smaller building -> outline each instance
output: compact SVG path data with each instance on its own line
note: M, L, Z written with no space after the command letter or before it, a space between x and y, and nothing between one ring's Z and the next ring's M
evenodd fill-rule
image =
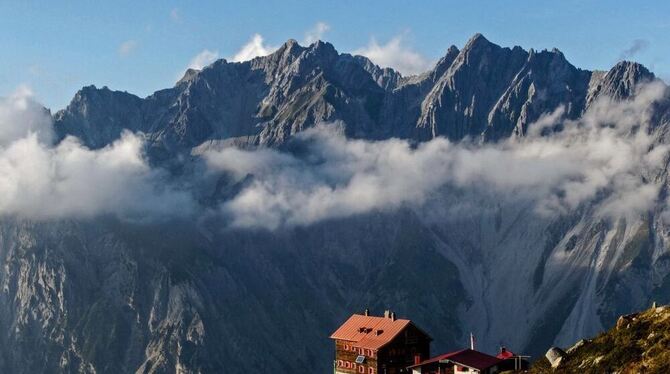
M434 357L430 359L409 367L413 374L495 374L501 371L501 365L505 360L471 349L465 349L453 352Z
M504 361L499 365L501 371L518 371L527 370L530 365L528 359L529 356L520 356L509 350L504 346L500 348L500 351L496 357Z

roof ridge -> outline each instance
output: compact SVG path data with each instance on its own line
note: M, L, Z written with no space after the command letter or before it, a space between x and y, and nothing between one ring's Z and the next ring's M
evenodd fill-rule
M405 319L394 319L386 317L372 316L367 316L358 314L354 314L334 332L330 336L331 339L342 340L352 342L354 346L365 348L379 349L392 341L397 335L411 324L413 326L418 329L411 320Z

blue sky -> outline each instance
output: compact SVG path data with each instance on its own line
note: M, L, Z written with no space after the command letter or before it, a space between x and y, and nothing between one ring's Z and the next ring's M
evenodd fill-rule
M4 51L0 60L0 97L9 94L22 85L30 86L38 100L55 111L64 107L81 86L93 84L145 96L158 89L170 87L195 57L205 51L205 62L214 57L233 57L256 33L264 38L262 47L270 50L290 38L305 41L308 32L334 44L339 51L370 53L380 62L397 65L407 71L417 70L442 56L450 45L462 46L472 34L480 32L499 45L540 49L557 47L575 66L591 69L607 69L623 57L641 62L665 80L670 76L670 1L590 1L586 0L540 1L295 1L180 1L168 2L116 1L103 4L91 1L47 2L25 1L0 1L0 43ZM321 24L321 32L316 32L316 24Z

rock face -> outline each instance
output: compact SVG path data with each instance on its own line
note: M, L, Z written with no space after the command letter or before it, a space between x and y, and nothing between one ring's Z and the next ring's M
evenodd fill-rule
M560 51L526 51L519 47L503 48L492 43L479 34L473 37L462 50L452 46L433 69L419 76L405 77L389 68L380 68L364 57L338 53L331 44L320 41L304 48L291 39L271 55L240 63L230 63L222 59L199 71L189 70L173 88L159 91L144 99L125 93L87 87L78 92L70 105L55 116L59 136L76 135L91 147L101 147L119 137L121 127L150 134L157 153L165 156L186 150L212 139L235 139L239 144L280 146L295 134L320 122L343 121L347 136L370 139L395 137L425 140L438 136L458 140L468 137L481 140L496 140L513 135L524 136L528 124L563 105L569 118L579 116L590 101L602 94L611 94L620 97L629 96L636 81L654 78L644 67L630 63L620 63L607 74L597 79L592 72L577 69L568 62Z
M98 89L94 86L86 86L79 91L65 110L56 113L55 118L56 130L61 138L69 135L77 137L85 144L92 148L100 148L119 138L122 130L139 131L143 130L142 100L136 96L125 92L112 91L105 87Z
M545 355L546 359L548 360L551 365L552 369L553 368L559 367L565 355L565 352L559 348L557 347L553 347L549 349Z
M0 228L0 373L224 373L331 371L333 346L327 337L350 313L368 308L378 312L390 307L428 331L434 338L433 352L461 348L466 334L473 330L482 349L494 351L501 342L524 354L542 355L549 346L567 344L614 323L618 316L649 305L651 299L670 302L670 254L667 243L670 234L660 209L641 217L605 222L586 206L553 218L532 216L529 205L482 201L481 215L452 215L440 220L405 207L277 231L221 230L222 222L204 220L137 225L110 218L48 222L2 219ZM147 134L149 159L177 173L189 173L191 149L204 143L288 147L294 135L321 122L341 122L348 137L374 140L395 137L421 142L443 135L454 141L494 142L509 137L525 137L532 122L562 106L566 118L577 118L602 94L619 101L634 95L639 84L655 77L641 65L623 61L607 72L590 72L573 67L558 50L537 52L497 46L477 34L461 49L452 46L430 72L406 78L389 68L378 67L364 57L338 53L331 44L318 42L304 48L291 39L271 55L236 64L221 59L200 71L189 70L175 86L143 98L105 88L85 87L77 93L68 107L53 116L59 137L75 136L92 149L107 146L125 130ZM670 110L661 104L654 113L659 142L666 142ZM427 205L439 209L455 205L461 196L456 193L434 197ZM206 206L230 188L225 182L201 202ZM645 177L660 181L667 194L667 171Z
M390 304L408 312L417 303L440 318L423 320L424 327L439 335L444 344L454 344L460 332L455 308L466 300L454 266L442 256L424 228L409 211L394 217L366 216L349 221L315 225L307 234L303 229L279 233L202 231L186 222L140 227L107 219L84 223L48 223L2 222L0 255L2 259L0 311L0 370L6 373L70 372L75 373L199 373L288 372L309 366L322 373L331 368L329 332L348 314L367 305L377 311ZM438 295L425 293L406 298L429 277L443 292ZM406 266L422 269L421 273L405 274L403 283L389 288Z

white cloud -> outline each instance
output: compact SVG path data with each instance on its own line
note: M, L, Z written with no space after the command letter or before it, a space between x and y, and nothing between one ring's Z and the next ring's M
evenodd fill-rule
M636 39L631 42L630 46L625 49L620 53L619 58L621 60L625 60L630 59L643 52L648 49L649 45L649 41L644 39Z
M327 23L323 22L317 22L313 27L306 32L303 40L304 44L309 45L322 39L324 34L331 28Z
M220 55L218 51L212 51L208 49L204 49L190 60L187 66L184 71L180 72L175 75L175 80L180 80L184 76L184 72L189 69L201 70L205 67L211 64L220 58Z
M261 34L256 33L250 38L248 42L241 47L234 55L227 59L234 62L241 62L250 60L256 57L265 56L274 52L279 47L266 44L264 38ZM302 43L306 45L311 44L322 39L323 35L331 28L326 22L317 22L314 26L305 33Z
M138 46L138 45L137 41L133 40L128 40L121 43L118 49L118 55L122 57L126 57L130 55Z
M416 51L406 43L405 35L397 35L391 39L385 44L379 44L375 38L371 39L368 45L353 51L353 54L360 55L367 57L376 64L382 67L390 67L406 75L411 75L420 73L429 70L434 63Z
M138 220L151 219L176 213L183 209L187 212L192 209L190 195L174 190L158 182L165 177L159 172L151 169L142 157L142 138L126 132L120 140L105 148L93 151L83 146L74 138L67 138L53 149L45 145L33 134L18 140L0 151L0 214L40 219L71 217L89 217L104 214L113 214L123 218Z
M666 87L659 83L647 85L633 100L617 102L604 98L597 100L582 117L576 120L564 120L562 107L530 125L527 137L510 139L493 144L452 143L442 137L415 146L404 140L371 141L347 139L341 127L321 125L297 135L295 153L270 149L247 150L232 148L202 152L209 169L215 173L225 172L235 181L244 181L236 195L222 203L221 210L230 220L232 226L276 228L285 226L308 225L318 221L407 206L420 209L438 195L460 191L472 201L488 196L499 201L524 201L532 203L538 215L572 211L584 204L592 204L594 211L604 217L634 216L653 209L668 209L668 201L658 201L670 148L650 127L651 106L666 95ZM14 94L0 100L0 214L39 219L71 217L91 217L102 214L111 214L130 219L139 219L194 212L196 206L190 193L167 181L167 176L161 169L152 169L143 157L143 136L126 132L117 142L99 150L91 150L69 137L56 146L52 145L53 133L50 114L32 100L28 87L21 87ZM541 129L549 129L562 123L562 131L546 136ZM194 175L186 184L196 189L200 176Z
M28 86L22 85L13 93L5 98L0 98L0 147L5 147L15 141L34 133L39 141L46 144L51 144L53 137L53 131L50 114L40 105L33 100L33 94L31 90Z
M276 47L265 44L263 36L259 34L254 34L248 42L244 45L241 48L235 55L229 58L232 62L240 62L250 60L256 57L263 56L270 54L278 48Z
M211 170L224 171L239 180L253 176L239 194L223 204L222 210L231 220L233 226L275 228L283 226L306 225L322 220L379 210L394 209L407 204L418 208L433 196L444 191L466 191L474 196L487 196L514 201L520 199L532 202L540 215L571 211L584 203L597 201L596 212L604 217L638 215L652 208L657 202L661 182L655 176L663 174L669 150L668 145L655 142L654 136L648 131L650 106L664 95L664 86L654 84L646 87L633 101L614 102L604 98L597 101L580 120L562 120L562 108L538 121L538 125L547 126L562 122L565 129L550 136L543 136L538 132L530 132L527 138L507 140L496 144L476 145L465 143L452 143L441 137L414 147L407 141L395 139L379 141L350 140L328 126L319 126L298 136L300 153L294 154L265 149L255 151L232 148L205 152L204 156Z
M30 94L26 89L20 89L16 93L0 102L0 215L34 219L45 219L69 217L89 217L105 214L112 214L133 220L156 219L183 211L188 214L193 208L190 194L175 189L166 183L164 172L149 167L143 156L143 140L141 136L125 132L119 140L101 150L91 150L81 145L77 139L72 137L67 138L55 146L51 145L52 124L49 114L31 99Z
M170 12L170 18L173 22L177 23L181 23L182 21L180 10L177 8L173 8Z
M212 51L205 49L192 58L188 65L187 70L188 68L192 69L201 70L215 61L220 58L219 51Z

